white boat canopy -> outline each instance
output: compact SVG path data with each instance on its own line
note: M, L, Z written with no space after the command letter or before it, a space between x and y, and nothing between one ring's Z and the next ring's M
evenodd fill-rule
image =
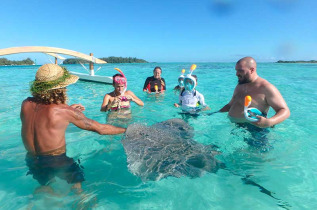
M90 55L88 55L78 52L66 49L60 48L51 47L35 46L26 46L22 47L14 47L10 48L0 49L0 56L12 54L23 53L37 53L37 52L41 53L45 53L49 54L50 53L54 53L68 55L76 57L89 61L93 63L99 64L103 64L108 63L100 59L94 57Z
M85 74L74 72L70 72L73 74L77 75L83 80L98 82L106 83L111 84L112 82L112 77L104 76L98 76L94 74L94 63L99 64L103 64L107 63L107 62L100 59L94 57L92 53L88 55L78 52L66 49L60 48L51 47L39 46L26 46L22 47L14 47L10 48L0 49L0 56L13 54L24 53L44 53L49 55L55 57L55 64L57 64L57 59L64 60L66 59L58 54L68 55L82 59L90 62L89 64L90 74ZM81 64L84 68L83 64Z

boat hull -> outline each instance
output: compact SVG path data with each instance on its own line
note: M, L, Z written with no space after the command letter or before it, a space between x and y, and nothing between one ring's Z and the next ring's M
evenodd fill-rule
M106 76L102 76L96 75L92 76L88 74L79 73L77 72L73 72L71 71L70 73L79 77L80 80L94 82L104 83L108 84L112 84L113 82L113 81L112 77Z

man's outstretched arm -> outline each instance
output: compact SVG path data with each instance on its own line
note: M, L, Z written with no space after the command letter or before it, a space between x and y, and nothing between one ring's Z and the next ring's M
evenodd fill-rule
M124 133L126 129L121 127L118 127L107 124L101 124L96 121L93 120L88 118L80 111L76 109L70 108L69 112L68 110L69 118L69 122L72 123L78 127L82 129L96 132L100 134L101 135L111 135Z
M229 112L230 109L233 103L233 101L237 91L237 86L234 91L233 95L229 103L224 106L224 107L219 110L219 112Z

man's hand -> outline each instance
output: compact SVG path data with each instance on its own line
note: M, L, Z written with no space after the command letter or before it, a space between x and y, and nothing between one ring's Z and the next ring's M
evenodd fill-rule
M180 107L179 104L175 103L174 104L175 107Z
M256 116L259 120L257 122L253 122L252 124L258 127L263 128L271 127L272 125L270 119L268 119L264 117L260 116Z
M72 104L71 107L78 110L82 112L83 110L84 112L85 108L83 105L79 104Z

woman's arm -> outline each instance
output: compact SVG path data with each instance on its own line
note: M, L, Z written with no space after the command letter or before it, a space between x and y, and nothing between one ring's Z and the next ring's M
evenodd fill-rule
M127 91L128 95L131 97L131 101L135 102L136 104L140 106L144 106L144 105L143 101L136 96L135 95L132 91Z
M110 95L106 94L104 97L103 102L101 106L100 112L101 111L105 111L106 112L110 109L108 105L109 103Z

